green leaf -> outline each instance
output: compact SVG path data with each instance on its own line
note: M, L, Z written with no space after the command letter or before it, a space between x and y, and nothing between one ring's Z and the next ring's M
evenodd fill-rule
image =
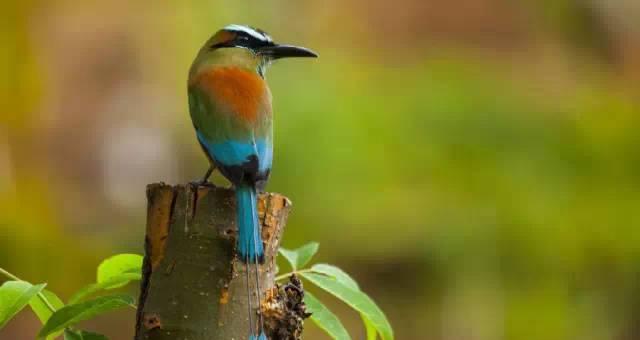
M335 279L339 282L350 288L355 290L360 291L359 285L357 283L354 279L341 269L335 266L327 264L315 264L310 268L312 272L323 274L331 277ZM377 340L377 333L376 329L370 320L363 314L360 314L364 324L367 336L367 340Z
M377 338L377 332L375 327L372 323L365 315L361 314L361 317L365 326L366 334L366 339L369 340L376 340Z
M45 337L50 334L76 324L81 321L90 319L98 315L106 313L129 305L133 305L133 298L126 295L113 295L109 296L104 296L76 304L71 304L64 307L54 313L40 331L38 335L40 339Z
M47 284L43 284L33 285L25 281L6 281L0 288L0 329L3 328L6 323L26 306L32 298L38 294Z
M285 257L292 267L294 271L298 269L303 267L308 263L318 250L319 244L316 242L311 242L303 246L294 250L289 250L282 248L278 251Z
M100 283L94 283L86 286L82 288L72 295L68 302L71 304L76 303L80 301L86 297L102 290L108 290L118 288L123 286L127 284L132 281L141 279L140 273L124 273L119 275L111 277L107 280Z
M312 313L311 319L316 325L322 329L334 339L339 340L350 340L351 338L339 319L324 305L316 298L308 292L305 292L304 297L304 301L308 311Z
M118 254L105 260L98 266L97 273L97 284L104 284L103 289L110 289L120 287L125 285L130 281L114 280L115 279L121 277L125 274L137 274L138 279L140 278L143 259L142 255L134 254ZM106 283L111 283L111 285L106 285Z
M109 340L106 336L96 333L80 330L76 331L76 330L65 329L64 334L64 340Z
M141 269L143 257L136 254L118 254L105 260L98 266L97 273L97 282L84 287L72 295L68 302L71 304L76 303L88 296L102 290L108 290L118 288L124 286L132 281L136 281L141 279Z
M68 303L70 304L74 304L79 302L84 298L96 292L102 290L101 285L94 283L84 287L77 291L69 298Z
M340 299L359 312L367 318L376 329L383 340L393 340L393 331L385 315L370 297L358 290L353 289L347 285L333 278L320 274L304 272L299 272L302 276L314 284Z
M54 293L46 289L41 292L42 296L38 295L30 300L29 304L31 308L42 323L44 325L53 313L46 304L42 297L44 297L53 308L57 310L65 306L60 298Z
M355 290L360 290L360 289L356 281L352 278L345 272L341 269L335 266L327 264L316 264L311 267L311 271L318 273L327 275L334 278L338 281L351 288Z

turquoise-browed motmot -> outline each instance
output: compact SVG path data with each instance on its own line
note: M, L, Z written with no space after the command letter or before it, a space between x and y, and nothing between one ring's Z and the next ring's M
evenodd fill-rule
M229 25L213 35L200 50L189 72L188 88L190 113L196 132L196 136L211 165L201 182L206 182L214 169L218 169L235 187L237 223L238 229L236 249L238 258L246 264L247 293L249 301L249 339L266 339L260 315L257 324L252 323L251 293L249 289L250 264L255 265L255 282L259 312L261 296L258 267L264 260L264 249L261 237L257 206L257 193L263 189L270 175L273 157L273 134L271 94L265 79L265 70L276 59L291 57L318 57L315 53L305 48L274 43L270 36L261 30L241 25Z

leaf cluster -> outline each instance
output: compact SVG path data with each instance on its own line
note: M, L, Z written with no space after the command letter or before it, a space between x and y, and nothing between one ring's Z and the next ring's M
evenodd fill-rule
M0 286L0 329L23 309L29 306L43 325L37 336L38 340L52 340L63 334L65 340L107 340L106 336L77 328L79 323L113 311L128 307L136 308L133 297L125 294L116 294L109 292L124 286L131 282L140 280L143 257L136 254L119 254L106 259L97 268L96 281L82 288L72 295L66 303L50 290L45 289L47 283L33 284L21 279L1 268L0 273L11 279ZM313 242L294 250L280 249L280 254L291 264L292 271L277 277L276 280L283 280L295 274L344 302L360 314L367 333L367 340L375 340L379 337L383 340L393 340L393 331L385 315L370 297L361 290L356 281L341 269L332 265L319 263L306 268L320 246ZM311 293L305 292L304 301L312 315L311 320L334 339L343 340L352 338L336 315Z
M379 335L382 340L390 340L394 338L392 328L384 313L368 295L362 291L356 281L340 268L332 265L320 263L306 267L318 250L319 244L314 241L294 250L280 248L280 253L292 267L291 272L278 276L276 280L282 280L294 274L298 275L319 288L329 293L352 308L359 313L363 321L367 336L367 340L376 340ZM332 312L311 293L306 290L304 299L308 310L312 313L311 320L334 339L343 340L351 339L350 335L337 316Z
M106 293L111 290L124 286L132 281L139 280L141 276L142 256L134 254L119 254L104 260L97 268L96 282L88 285L77 291L66 303L50 290L45 289L46 283L35 284L22 280L5 270L0 268L0 272L9 278L0 288L0 329L21 310L29 306L43 325L38 334L36 339L52 340L63 334L65 340L107 340L106 336L88 331L76 329L78 323L112 311L127 307L135 308L133 296L119 294L110 294L92 297L99 293Z

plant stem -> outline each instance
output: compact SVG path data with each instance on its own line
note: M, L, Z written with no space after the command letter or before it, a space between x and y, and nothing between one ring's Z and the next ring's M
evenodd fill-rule
M295 274L311 272L314 270L310 269L305 269L294 271L280 275L275 278L275 281L279 281L284 279L294 274Z
M4 269L0 267L0 273L4 275L13 280L22 281L23 281L14 275Z
M42 292L39 292L37 295L39 298L52 313L55 313L56 311L55 307L49 302ZM24 281L13 274L0 267L0 273L4 275L13 280L20 281Z
M56 308L52 305L44 295L41 291L39 294L38 292L38 296L52 313L54 313L56 312Z

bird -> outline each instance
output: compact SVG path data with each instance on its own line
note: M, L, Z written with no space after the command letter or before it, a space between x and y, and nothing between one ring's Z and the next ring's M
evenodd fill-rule
M231 24L222 28L210 37L199 51L189 70L188 85L189 109L197 140L209 161L209 166L199 184L206 184L213 171L217 169L232 185L235 191L237 235L236 240L236 257L245 264L246 281L249 310L249 340L266 340L260 306L261 293L258 266L264 262L264 250L258 217L257 201L259 193L263 191L271 172L273 157L273 128L272 95L265 78L265 71L274 61L285 58L300 57L317 58L317 54L310 49L291 45L275 43L269 34L262 30L246 25ZM255 267L255 290L257 297L258 321L254 324L252 320L251 293L249 281L251 265Z

